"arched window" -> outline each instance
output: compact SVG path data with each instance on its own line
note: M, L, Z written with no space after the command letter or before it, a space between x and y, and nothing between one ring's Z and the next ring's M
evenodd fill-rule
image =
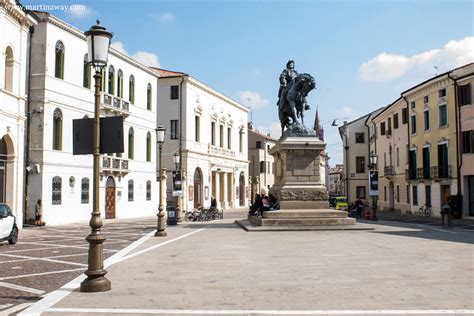
M147 87L147 110L152 110L152 87L150 83L149 83Z
M61 177L57 176L54 176L52 180L52 205L59 205L61 204L62 196L62 182Z
M5 54L5 71L4 86L5 90L12 92L13 90L13 70L14 58L12 49L8 46L6 49Z
M106 80L106 75L105 77L106 71L105 73L105 68L104 66L101 70L101 86L100 90L101 92L105 92Z
M129 79L129 101L133 104L134 104L135 88L135 82L134 77L132 74Z
M134 159L134 132L133 128L131 128L129 129L128 142L128 158L130 159Z
M134 195L134 182L133 180L129 180L128 183L128 201L133 201Z
M64 79L64 65L65 49L64 45L61 41L57 41L56 43L55 50L55 77L62 79Z
M151 182L149 179L146 183L146 200L149 201L151 200Z
M53 116L53 150L62 150L62 122L63 120L62 113L59 109L55 109Z
M108 93L112 95L114 94L115 75L115 71L113 65L109 66L108 77Z
M117 75L117 96L121 98L123 98L123 75L122 70L119 69Z
M84 204L88 204L89 202L89 179L87 178L82 178L81 185L81 203Z
M91 67L89 63L88 62L88 54L86 54L84 55L83 68L83 87L87 88L91 88Z
M146 161L150 162L151 160L151 136L150 132L147 133L146 146Z

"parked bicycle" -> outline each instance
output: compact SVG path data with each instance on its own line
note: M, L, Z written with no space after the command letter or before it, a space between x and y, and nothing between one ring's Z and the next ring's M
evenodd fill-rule
M194 209L191 211L186 212L185 216L185 220L188 221L208 221L220 219L223 219L223 211L213 207L209 208L210 209L202 208Z
M423 217L430 217L431 215L431 207L428 207L424 205L422 205L418 210L416 213L416 215Z

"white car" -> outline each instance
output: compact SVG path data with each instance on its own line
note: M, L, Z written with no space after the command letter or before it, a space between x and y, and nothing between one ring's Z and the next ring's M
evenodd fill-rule
M18 239L18 228L16 223L16 219L11 210L7 204L0 203L0 241L8 240L9 244L16 244Z

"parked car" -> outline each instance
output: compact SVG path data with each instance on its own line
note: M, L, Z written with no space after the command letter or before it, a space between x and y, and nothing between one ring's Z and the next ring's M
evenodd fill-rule
M11 244L16 244L18 239L18 228L16 223L16 219L8 205L0 202L0 241L4 241L6 240Z
M348 204L347 197L339 196L340 197L336 197L336 202L335 206L336 210L348 210Z

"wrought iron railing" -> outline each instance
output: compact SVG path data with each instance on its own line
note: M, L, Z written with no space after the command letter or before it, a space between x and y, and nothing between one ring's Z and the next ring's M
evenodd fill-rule
M385 166L384 169L384 176L394 176L395 174L395 170L394 166Z
M130 103L127 101L121 98L113 96L109 94L102 92L102 108L106 110L112 111L124 116L129 116L130 114Z
M431 169L431 174L433 179L444 179L451 178L452 176L452 170L451 165L443 165L439 166L433 166Z

